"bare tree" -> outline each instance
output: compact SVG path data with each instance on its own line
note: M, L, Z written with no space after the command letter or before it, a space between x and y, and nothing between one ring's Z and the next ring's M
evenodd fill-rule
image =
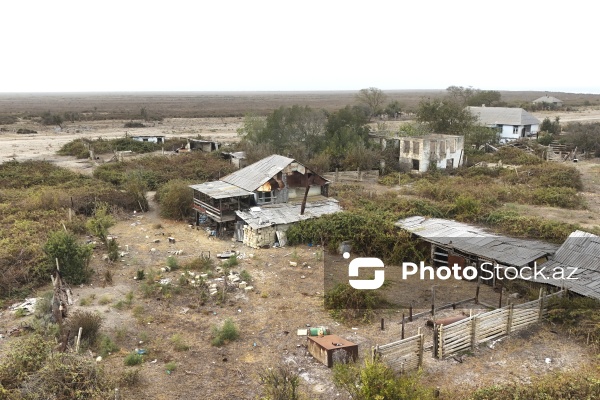
M380 89L374 87L370 87L365 89L361 89L356 96L356 100L360 103L364 105L369 108L370 117L382 112L382 108L385 101L387 97L384 92Z

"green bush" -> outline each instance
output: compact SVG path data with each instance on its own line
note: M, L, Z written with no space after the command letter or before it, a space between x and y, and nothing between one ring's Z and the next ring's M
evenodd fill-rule
M19 339L13 343L7 353L0 358L0 385L7 389L11 389L19 387L26 378L42 368L54 344L50 341L37 334L32 334Z
M360 400L387 399L420 400L434 399L433 391L425 387L420 383L418 374L406 374L398 376L388 367L382 362L378 360L371 361L369 356L362 366L354 363L335 363L333 369L333 381L336 386L348 392L353 399Z
M183 337L179 334L175 334L170 338L170 342L173 344L175 350L179 352L189 350L190 346L184 341Z
M232 320L227 318L221 328L214 326L212 331L213 335L213 339L210 343L214 346L221 346L235 340L239 338L239 332L237 328Z
M47 255L47 259L44 271L47 274L54 270L57 258L59 264L62 277L69 283L75 285L88 282L91 275L92 271L89 267L92 251L90 246L78 244L75 236L62 230L58 230L50 235L44 247L44 251Z
M119 346L114 343L110 337L105 335L101 335L100 338L98 346L98 353L104 358L105 358L111 353L117 352L120 348Z
M126 366L133 366L141 364L143 361L143 356L139 354L135 353L130 353L125 357L124 362Z

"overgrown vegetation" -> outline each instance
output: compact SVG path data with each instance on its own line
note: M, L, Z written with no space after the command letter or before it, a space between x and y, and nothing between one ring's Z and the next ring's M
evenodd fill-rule
M335 363L333 369L333 380L336 386L344 390L350 395L352 399L361 400L388 399L423 400L433 399L433 391L423 386L420 382L418 374L407 375L407 374L397 376L394 372L382 362L376 359L372 362L368 356L362 365L357 363Z
M326 308L332 311L334 318L344 321L361 320L365 322L369 321L373 315L373 310L377 307L382 306L383 300L379 298L374 291L362 290L355 289L349 285L340 283L326 292L324 298L324 304Z
M86 232L85 219L92 214L98 203L106 203L113 209L131 210L137 208L133 197L126 193L116 189L110 184L57 167L49 162L39 161L16 162L12 161L0 164L0 252L0 297L13 296L20 291L25 292L41 283L48 281L48 273L56 267L54 257L66 249L63 244L68 243L75 244L70 235L82 234ZM51 232L63 231L56 236L58 242L49 242L58 253L51 256L44 252L44 247L48 241ZM88 270L76 268L77 281L89 277ZM85 260L85 254L73 252L69 256L78 255L78 260ZM72 217L69 221L68 208L72 209ZM62 271L64 261L59 260Z
M96 155L103 154L107 154L119 151L130 151L141 154L155 152L164 149L172 150L180 147L185 144L185 141L180 139L166 139L164 144L149 142L138 141L126 136L125 138L105 139L101 138L92 140L90 139L76 139L63 145L57 153L61 155L77 157L78 158L86 158L90 157L90 150L93 150Z
M47 256L44 270L36 271L40 274L45 273L50 274L56 267L56 262L59 265L62 277L69 283L75 285L88 282L93 271L89 268L89 264L92 253L92 248L88 245L79 244L76 237L71 233L60 230L53 233L51 233L43 249Z

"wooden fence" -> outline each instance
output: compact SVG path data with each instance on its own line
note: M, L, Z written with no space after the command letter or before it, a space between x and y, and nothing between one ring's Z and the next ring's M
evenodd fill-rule
M434 327L434 344L433 353L435 357L440 359L465 350L473 350L477 344L496 339L540 321L548 313L548 300L553 297L562 295L564 291L560 291L546 296L541 295L538 300L516 305L511 304L502 308L476 315L448 325L439 325Z
M372 349L372 358L378 357L396 372L401 373L407 371L421 368L423 362L424 344L424 336L421 332L421 328L419 328L418 334L414 336L405 339L380 346L378 345Z
M541 291L538 300L516 305L513 304L481 314L474 315L446 326L442 325L435 325L433 333L433 349L430 343L427 350L432 350L433 357L440 359L465 350L473 350L478 344L501 337L540 321L548 312L548 300L553 297L565 295L563 290L555 293L543 296ZM377 345L372 348L372 358L379 358L395 371L399 373L420 368L423 363L423 355L426 350L424 336L420 327L417 335L401 340L383 345Z

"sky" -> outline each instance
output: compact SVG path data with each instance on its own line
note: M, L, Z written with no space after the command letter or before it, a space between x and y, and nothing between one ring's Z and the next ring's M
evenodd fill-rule
M420 89L444 89L452 85L492 90L533 90L582 93L600 93L597 57L597 6L594 2L577 0L565 1L509 0L492 2L456 0L403 1L355 0L254 1L108 0L24 0L3 2L0 6L0 92L195 91L307 91L356 90L372 86L385 90Z

